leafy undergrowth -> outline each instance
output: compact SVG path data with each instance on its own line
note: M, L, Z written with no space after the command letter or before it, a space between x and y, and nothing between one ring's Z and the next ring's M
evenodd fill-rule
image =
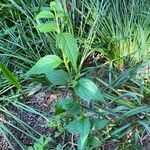
M106 100L105 104L101 103L92 103L92 105L87 101L77 102L73 101L72 91L60 86L59 88L52 87L50 90L47 86L43 87L42 84L33 83L26 87L25 97L26 99L25 106L33 108L45 116L42 116L31 111L18 108L19 102L13 103L9 102L5 107L12 114L20 119L32 128L31 129L26 129L36 136L40 138L34 145L35 140L32 136L22 132L24 129L18 122L18 120L15 120L5 114L4 119L14 125L13 127L6 123L6 125L12 133L26 148L36 150L41 149L77 149L78 145L79 136L87 136L85 149L94 149L98 148L107 149L117 149L115 148L123 149L127 148L132 149L142 149L148 147L149 139L149 112L149 105L139 93L142 92L139 86L140 80L135 80L132 78L133 82L129 76L133 77L135 75L133 71L125 71L120 75L112 71L111 73L104 69L103 72L90 68L86 76L89 77L101 87L103 95L105 95ZM14 139L8 136L9 139L15 149L20 149L20 147ZM107 82L111 75L113 83L111 88ZM6 150L8 146L4 141L3 145L7 145ZM100 80L101 77L104 80Z
M75 0L63 1L58 0L52 1L25 1L2 0L2 4L0 4L2 16L0 26L0 74L0 82L0 149L21 150L48 150L52 149L65 150L69 149L88 150L102 149L103 150L121 150L128 149L134 150L149 149L150 139L150 68L150 36L149 5L150 1L146 0L129 1L127 0L120 1L86 0L80 2Z

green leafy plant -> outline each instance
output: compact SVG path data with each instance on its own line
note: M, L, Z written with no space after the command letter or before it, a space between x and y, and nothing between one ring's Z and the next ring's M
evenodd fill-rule
M28 150L46 150L47 148L46 147L51 140L50 138L45 138L42 136L41 135L40 139L38 139L36 143L35 143L33 147L29 147Z
M81 73L81 69L78 65L78 60L79 50L77 45L77 41L71 33L64 32L65 28L66 20L69 20L68 16L65 13L59 1L54 1L50 3L51 9L51 11L43 11L38 14L35 18L35 19L52 18L52 20L48 22L53 24L55 23L56 24L55 28L49 26L45 28L45 24L47 24L47 22L45 23L41 23L36 26L39 30L39 26L40 24L40 29L44 28L44 33L47 32L52 32L57 35L56 36L56 41L57 45L61 51L61 59L59 56L53 55L48 55L40 59L27 73L28 75L45 74L49 80L53 82L56 85L62 84L64 81L65 85L68 81L68 85L74 89L76 94L83 99L93 100L97 100L102 101L103 99L99 89L91 80L84 78L79 79ZM64 70L56 69L63 63L65 67L65 69ZM60 83L60 76L62 76L61 81ZM48 29L51 28L51 31Z
M104 101L100 90L96 84L92 81L89 79L84 78L80 78L81 70L81 66L78 67L78 61L79 49L77 45L77 41L72 34L65 32L64 31L65 26L66 22L64 22L70 19L68 17L65 13L59 1L54 1L50 3L51 9L51 11L46 11L44 10L38 14L35 18L36 19L51 18L52 20L45 23L41 23L36 26L41 32L45 33L52 32L56 34L56 41L57 45L61 51L62 56L61 54L62 59L59 57L55 55L48 55L40 59L27 73L29 75L45 74L46 76L49 80L51 82L55 85L69 85L69 87L73 88L76 95L80 97L83 100L96 101L100 101L100 102ZM77 131L80 135L80 140L79 144L81 148L81 150L84 146L85 142L87 139L89 133L84 130L83 130L86 123L88 123L87 126L87 130L90 131L90 124L89 120L83 117L82 117L76 122L77 121L71 122L76 125L80 124L81 129L80 131L76 128L74 132ZM65 70L56 69L63 63L65 67ZM68 125L68 129L71 133L71 130L69 126L71 126L71 123Z
M137 134L147 134L147 128L149 133L147 121L149 120L148 114L150 110L148 106L143 106L140 95L135 92L131 92L125 89L126 88L120 89L118 88L124 84L136 72L135 68L128 69L119 76L115 77L110 69L109 76L109 83L106 83L99 78L95 79L105 87L102 92L96 84L90 79L83 77L86 73L82 71L82 66L85 60L90 53L94 52L93 48L91 51L86 47L81 53L81 47L78 47L79 43L72 31L69 30L67 25L70 19L69 16L64 9L60 1L54 1L50 3L50 10L44 10L38 14L35 18L37 22L36 28L41 32L45 34L52 33L55 37L56 41L56 45L60 50L60 55L48 55L40 59L27 73L27 75L33 75L44 74L52 84L57 85L61 85L65 86L70 89L73 94L73 100L69 99L64 99L57 104L56 109L56 114L59 115L65 113L71 115L72 121L66 125L66 130L72 134L76 134L80 137L77 140L78 145L78 149L81 149L100 147L104 143L111 138L115 140L120 141L125 138L130 131L136 132L135 137L132 137L134 142L137 138ZM122 125L121 125L123 121L131 118L138 117L143 111L145 119L141 125L141 118L137 119L132 123L128 122ZM119 53L119 60L118 62L119 68L122 68L122 62L120 62L121 58L124 54L123 55ZM141 126L145 129L141 132L138 130ZM91 135L95 135L92 141L91 139ZM80 60L80 53L83 54ZM83 104L87 100L87 105ZM113 103L116 107L112 107ZM90 112L94 115L90 116ZM122 92L118 92L119 89ZM94 147L94 143L96 143Z
M141 89L142 85L139 84L133 81L137 69L135 67L124 72L120 75L115 78L110 85L103 81L98 78L96 79L106 87L103 92L104 96L107 100L106 105L99 104L96 102L92 102L93 105L91 107L87 107L79 104L78 109L79 113L75 114L72 107L74 102L71 99L70 101L65 99L59 101L56 107L56 112L71 114L75 120L71 121L66 127L69 132L73 134L77 134L81 135L77 138L79 149L81 148L80 137L86 137L86 133L84 136L84 131L88 131L89 127L87 127L88 123L86 121L86 126L81 120L83 119L80 115L80 112L82 112L86 118L84 119L90 122L90 132L86 141L83 149L90 148L96 148L91 143L97 143L97 147L102 147L106 144L107 146L107 141L116 141L116 147L119 147L120 149L129 148L134 144L136 144L138 137L143 135L147 136L150 131L148 127L149 125L149 114L150 110L148 105L144 104L145 103L141 98L142 95L139 95L137 90ZM140 144L135 147L140 150L141 146ZM93 114L92 117L86 112L90 112ZM116 76L113 71L111 77ZM135 89L138 84L139 89ZM88 111L83 111L82 107ZM94 137L94 141L90 140ZM133 86L133 83L137 84ZM125 88L130 90L123 89ZM83 123L81 126L81 122ZM142 114L142 119L141 117Z

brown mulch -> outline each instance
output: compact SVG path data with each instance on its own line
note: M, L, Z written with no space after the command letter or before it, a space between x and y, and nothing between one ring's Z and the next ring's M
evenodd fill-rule
M1 136L0 137L0 150L8 150L8 145L4 138Z

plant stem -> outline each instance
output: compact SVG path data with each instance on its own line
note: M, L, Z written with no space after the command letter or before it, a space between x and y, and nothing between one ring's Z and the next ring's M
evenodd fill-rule
M67 70L69 74L70 79L72 80L71 74L67 60L64 53L62 52L64 63Z
M54 12L56 21L57 27L57 32L60 33L61 31L59 25L59 20L57 15L56 10Z
M62 50L63 59L65 66L69 74L70 80L72 81L71 73L69 67L67 60L64 53L63 52ZM60 33L61 33L61 30L59 24L59 20L55 9L54 14L55 12L55 16L57 27L57 32Z

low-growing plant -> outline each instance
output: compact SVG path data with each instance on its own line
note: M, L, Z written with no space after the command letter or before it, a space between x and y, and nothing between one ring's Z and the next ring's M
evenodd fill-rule
M48 55L40 59L27 73L27 75L34 75L45 74L49 81L55 85L63 85L68 86L75 92L73 92L83 100L96 101L102 102L104 99L98 86L89 79L81 77L81 65L84 60L83 58L81 61L78 66L79 51L77 41L73 35L65 30L65 23L69 23L69 19L66 13L65 13L61 4L59 1L54 1L50 3L50 9L52 10L44 10L38 14L35 18L36 20L46 18L46 19L50 18L52 20L42 23L41 23L36 26L40 31L44 33L52 32L57 35L56 36L56 41L57 45L61 51L61 58L56 55ZM81 131L79 132L82 132L85 127L84 125L87 124L87 132L85 133L81 133L79 142L80 148L82 149L88 136L90 129L90 123L88 118L85 118L83 114L81 114L77 120L78 120L77 124L81 122ZM57 69L62 63L64 64L63 69ZM78 97L74 100L79 101Z
M33 147L29 147L28 150L47 150L47 148L46 148L48 144L51 140L48 136L48 138L43 138L45 137L41 136L40 139L38 139L36 143L35 143Z
M74 36L64 30L65 25L69 19L68 17L63 10L61 3L58 1L54 1L50 3L51 9L52 11L48 10L44 10L38 14L35 18L36 19L47 18L51 18L52 20L45 23L41 23L36 26L40 31L45 33L50 32L54 32L55 35L56 33L56 41L57 45L61 51L61 58L56 55L47 55L39 60L27 73L27 75L34 75L45 74L49 81L55 85L66 85L72 87L77 95L84 99L93 100L98 99L96 100L103 101L103 98L100 91L96 85L90 80L85 78L80 78L82 74L81 73L81 69L80 62L78 66L78 64L79 50L77 45L77 41L74 37ZM57 69L62 63L64 64L63 69ZM90 87L87 86L90 85ZM82 59L81 62L83 61Z

